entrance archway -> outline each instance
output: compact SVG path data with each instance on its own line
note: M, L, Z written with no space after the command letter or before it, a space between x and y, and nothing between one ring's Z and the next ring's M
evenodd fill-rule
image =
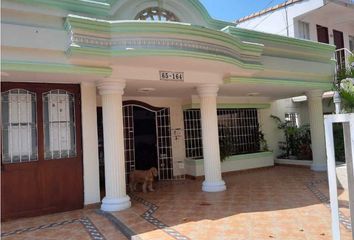
M170 113L169 108L158 108L142 102L136 101L125 101L123 104L124 128L126 172L127 176L132 171L136 169L141 170L145 170L155 166L158 170L159 175L158 180L169 180L173 179L173 166L171 138Z

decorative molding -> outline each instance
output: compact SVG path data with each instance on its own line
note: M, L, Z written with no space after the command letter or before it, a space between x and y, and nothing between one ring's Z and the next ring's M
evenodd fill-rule
M320 101L322 101L322 97L324 93L324 91L322 90L312 90L307 92L306 93L307 98L308 96L308 100L315 99L320 99Z
M314 89L329 90L332 88L332 82L310 81L297 80L285 79L279 79L259 78L255 78L235 77L231 77L224 79L224 83L233 84L233 83L246 84L256 84L275 85L279 86L300 87L305 87Z
M207 85L202 85L197 87L197 91L199 95L199 96L204 97L216 97L219 90L219 86L215 84L205 84Z
M100 95L106 95L117 94L122 95L124 94L124 90L126 86L126 85L125 81L121 81L105 80L106 81L101 81L97 83L97 87Z
M15 71L30 72L53 73L77 74L92 74L106 77L112 75L112 69L105 67L95 67L81 66L65 64L52 63L34 62L14 61L6 60L2 60L1 65L2 71Z
M263 45L243 42L227 33L184 23L166 22L122 21L113 21L101 20L74 15L70 15L66 18L65 27L70 38L71 43L66 53L70 56L77 54L82 55L105 56L109 57L138 56L172 56L189 57L223 62L235 65L244 69L257 70L262 70L264 69L261 63L261 57L263 49Z
M294 59L298 59L310 61L316 61L320 62L333 64L335 67L335 61L333 58L335 50L335 46L312 41L305 40L294 38L287 37L275 34L273 34L251 30L230 26L228 26L221 30L222 31L238 37L242 40L257 43L264 44L264 55L290 58Z
M87 48L76 46L72 46L68 49L67 54L72 56L76 54L82 55L93 56L118 57L138 57L147 56L151 57L155 56L162 57L166 56L173 57L183 57L199 59L221 62L234 65L241 68L251 70L264 70L264 67L258 64L246 63L233 58L212 54L196 52L185 51L181 50L160 50L148 49L126 50L114 50L95 48Z
M107 38L90 36L79 34L73 34L71 38L71 45L75 46L86 47L99 47L103 48L112 49L115 51L119 50L123 50L132 51L142 49L177 50L197 52L219 55L237 59L242 59L240 52L227 46L195 40L184 39L176 38L150 37L137 37L133 36L130 38L125 37L121 38ZM249 56L247 58L248 62L252 60L256 62L258 61L258 57Z

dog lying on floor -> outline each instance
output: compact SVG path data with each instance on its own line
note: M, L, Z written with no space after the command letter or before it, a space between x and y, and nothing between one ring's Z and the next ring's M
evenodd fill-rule
M130 183L129 182L130 190L131 192L136 191L136 187L137 183L141 183L143 184L142 187L143 192L146 193L147 191L147 186L149 191L154 191L152 184L154 180L155 179L153 178L158 176L158 172L156 168L154 167L148 170L135 170L130 173L129 177Z

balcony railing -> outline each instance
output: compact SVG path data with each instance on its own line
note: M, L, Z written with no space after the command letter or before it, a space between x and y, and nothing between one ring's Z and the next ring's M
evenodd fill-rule
M337 71L340 71L344 69L349 69L351 67L348 60L350 56L354 56L354 53L353 53L349 50L345 48L341 48L343 49L337 49L335 53L335 58L337 62Z

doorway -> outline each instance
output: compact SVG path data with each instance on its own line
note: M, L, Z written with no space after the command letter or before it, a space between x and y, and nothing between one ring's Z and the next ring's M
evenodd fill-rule
M123 117L124 141L126 180L128 184L128 177L130 172L136 169L139 170L146 170L155 167L158 169L158 180L173 180L173 174L172 141L171 139L170 108L160 108L138 101L125 101L123 104ZM104 152L102 108L100 106L97 110L99 144L100 182L102 196L104 196L105 181L104 172Z
M84 200L83 177L83 168L81 134L80 86L68 84L28 83L7 83L1 84L2 110L2 125L1 180L1 220L23 217L29 217L74 210L83 208Z
M135 160L135 169L140 170L147 170L153 167L158 168L157 146L156 123L156 113L145 108L137 106L133 106L134 131L134 138Z

